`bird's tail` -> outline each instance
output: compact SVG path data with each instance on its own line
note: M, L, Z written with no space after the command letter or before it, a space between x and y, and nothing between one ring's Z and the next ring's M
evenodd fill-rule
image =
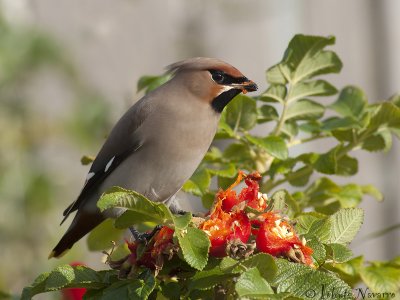
M75 217L73 221L67 231L49 255L48 257L49 259L54 257L59 259L63 255L70 249L71 249L74 244L103 221L105 219L99 214L91 214L89 215L83 212L78 212Z

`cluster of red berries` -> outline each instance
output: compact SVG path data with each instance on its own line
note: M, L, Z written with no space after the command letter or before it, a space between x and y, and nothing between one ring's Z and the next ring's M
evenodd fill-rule
M277 212L269 210L267 195L259 192L259 182L261 178L260 174L256 172L246 176L244 173L240 172L236 181L226 190L221 190L217 193L215 202L208 219L203 222L199 227L207 233L211 242L210 255L217 257L223 257L229 255L237 256L235 251L242 251L238 254L248 255L258 251L270 254L274 256L281 256L286 257L294 261L310 265L313 265L311 255L313 251L308 246L307 248L305 239L300 239L289 220ZM236 186L244 179L246 186L238 195L233 189ZM255 213L246 212L245 207L250 207Z
M259 192L259 182L262 178L258 172L247 175L240 171L237 179L228 189L219 191L216 195L213 206L206 218L197 222L198 228L202 230L208 235L211 245L209 252L210 256L219 257L230 256L234 258L244 258L258 252L263 252L278 257L285 257L293 261L313 266L312 256L313 250L307 246L304 238L300 239L294 230L293 226L288 218L282 216L279 212L273 211L268 207L268 196ZM171 259L174 254L178 252L179 246L173 242L174 229L164 226L155 235L145 247L144 251L138 251L139 242L128 243L131 254L122 261L110 262L110 266L121 270L122 265L139 266L145 266L158 272L162 267L165 259ZM234 189L244 179L246 185L238 195ZM143 253L138 257L137 252ZM132 268L126 271L131 272ZM250 206L250 210L245 208Z

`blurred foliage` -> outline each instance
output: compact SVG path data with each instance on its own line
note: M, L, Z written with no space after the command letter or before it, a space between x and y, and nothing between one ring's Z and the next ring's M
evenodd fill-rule
M0 237L2 264L0 275L0 290L10 291L25 284L28 279L44 267L38 264L37 259L50 249L52 243L50 227L45 227L43 220L58 216L68 201L64 196L70 192L62 184L69 175L55 170L48 162L49 155L55 148L59 156L75 151L95 151L94 145L103 139L109 126L108 108L102 96L83 81L65 49L52 38L47 35L32 28L9 24L0 16L0 135L1 139L0 156ZM60 114L53 99L38 99L37 80L44 76L50 76L63 83L67 89L71 91L70 110ZM47 107L37 107L42 104Z

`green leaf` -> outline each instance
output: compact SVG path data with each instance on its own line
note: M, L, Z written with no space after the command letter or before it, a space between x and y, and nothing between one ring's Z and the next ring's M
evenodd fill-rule
M313 165L316 171L321 172L319 173L327 174L331 175L336 173L337 171L336 147L328 152L320 155Z
M354 158L347 155L343 155L343 156L339 158L336 162L337 163L336 172L335 170L336 175L346 176L350 176L355 175L358 171L358 160Z
M341 278L349 284L353 286L360 282L360 277L359 275L361 270L363 266L364 261L362 256L359 256L348 261L340 264L336 263L331 264L325 263L324 267L333 272L334 272Z
M144 89L146 94L151 91L157 88L166 82L171 78L171 74L165 74L167 75L155 76L143 76L138 80L137 87L137 92L143 91Z
M317 221L313 222L308 232L309 235L313 235L317 237L318 237L319 241L323 243L329 242L332 235L332 225L333 227L332 221L329 217L324 219L316 220Z
M348 184L343 186L342 185L340 192L336 195L335 199L336 198L340 201L342 209L343 208L350 208L355 207L361 202L363 194L362 195L362 190L360 186L355 184Z
M230 164L218 164L223 168L218 169L210 168L212 167L207 168L207 170L210 174L226 178L230 178L236 175L237 174L237 170L234 164L232 163L228 163Z
M297 187L301 187L306 185L309 181L310 177L313 173L313 170L309 166L305 166L293 172L287 173L286 177L291 185Z
M333 263L343 263L348 261L352 258L353 254L351 250L345 246L341 244L332 243L332 244L327 245L327 248L328 256L332 259Z
M259 124L262 123L268 122L274 120L278 120L279 116L277 111L273 106L269 105L264 105L258 108L258 117L257 121Z
M282 189L275 192L271 197L269 207L276 211L286 212L288 214L292 216L299 212L300 212L300 208L298 204L287 190ZM288 213L287 209L289 209Z
M323 116L325 110L324 106L318 103L311 100L305 99L296 102L289 106L286 113L285 118L287 120L302 120L317 119Z
M208 270L204 270L196 273L190 280L188 286L189 290L205 290L210 289L228 279L231 279L237 275L233 273L227 273L223 272L219 266L218 266Z
M365 185L361 186L361 189L364 194L367 194L373 197L377 200L379 201L383 201L383 196L381 192L374 186L369 184L370 185Z
M267 70L266 75L267 80L270 84L285 85L287 82L287 80L283 73L281 69L282 64L278 64L271 67Z
M348 117L341 118L337 117L330 117L323 121L321 128L324 131L331 131L335 130L346 131L344 130L350 129L359 128L358 122L353 119L354 118Z
M226 123L232 128L236 131L238 129L249 130L255 126L257 121L257 111L256 102L251 98L247 96L241 95L237 95L228 105L226 109Z
M102 291L101 300L126 299L138 300L141 299L148 299L149 296L154 289L156 284L154 276L151 274L150 270L146 270L136 279L130 279L116 282L111 285Z
M347 209L342 209L337 212L330 217L332 224L332 231L330 239L330 243L347 244L351 242L359 230L363 222L364 216L364 211L360 208L349 208Z
M302 82L294 85L290 92L288 96L288 102L292 102L312 96L326 96L333 95L337 93L337 89L326 81L322 80L314 80L316 81Z
M261 275L259 271L256 267L253 267L241 274L237 280L235 287L237 293L240 298L244 297L248 297L255 296L259 297L263 295L273 294L274 293L272 289L268 283Z
M305 237L307 241L307 246L312 248L313 252L312 255L313 259L317 262L318 266L322 266L324 264L326 257L326 251L324 246L321 242L319 238L313 235L308 235Z
M286 86L281 84L273 84L269 86L269 87L260 97L259 99L265 102L278 102L283 103L285 102L286 92L287 94Z
M271 155L279 159L283 160L287 159L288 155L288 151L287 146L285 142L281 137L275 136L270 136L263 138L253 137L255 136L250 135L246 135L246 139L250 142L264 149Z
M400 129L400 108L390 102L384 102L380 104L375 112L372 116L369 124L367 128L368 132L372 132L376 130L381 127L388 127L396 129Z
M364 112L367 105L368 101L365 94L362 90L357 87L353 86L346 86L340 93L337 101L333 103L330 107L331 108L341 115L345 117L349 117L354 119L359 120Z
M285 121L284 125L282 127L281 132L291 139L298 135L298 126L296 122L292 120L287 120L289 121Z
M342 147L343 146L339 145L326 153L319 155L318 159L313 163L315 170L319 172L324 174L348 176L356 174L358 171L358 161L354 158L347 155L341 155L340 157L340 152Z
M174 225L177 231L178 230L183 230L187 228L190 223L192 219L192 214L188 212L182 215L176 215L173 217Z
M391 293L398 294L400 287L400 268L388 265L376 264L378 265L372 265L361 269L360 275L365 284L370 288L372 292L379 293Z
M348 285L333 274L315 270L305 265L289 262L283 259L277 259L278 272L272 284L277 285L277 293L288 292L302 299L353 299L351 289Z
M234 268L234 272L237 271L244 271L254 267L258 268L258 270L261 276L268 281L272 281L277 271L276 263L274 259L271 255L263 253L259 253L243 260L239 262L241 263ZM238 261L233 261L236 262Z
M298 234L304 234L309 232L314 222L326 218L326 216L322 214L314 212L304 212L302 213L296 217L296 230Z
M206 266L208 258L208 251L210 246L210 242L208 237L206 233L198 228L188 227L184 230L179 230L175 231L175 235L179 242L182 252L184 258L187 263L194 268L198 270L202 270Z
M109 284L110 275L115 273L115 271L111 271L97 272L89 268L82 266L73 267L69 265L63 265L56 268L51 273L44 273L37 277L33 284L25 288L22 293L21 300L30 299L37 294L46 292L59 290L65 288L75 287L96 288L102 288Z
M223 110L221 114L220 121L219 119L218 129L217 133L216 138L231 138L235 136L235 132L233 130L228 124L226 120L227 110Z
M197 196L201 196L207 192L211 181L211 179L210 175L206 169L202 167L199 167L194 173L188 181L183 185L182 190Z
M123 230L114 228L114 220L110 219L107 219L90 232L87 239L87 244L90 251L99 251L108 249L112 247L111 241L117 241L122 238Z
M159 224L163 224L168 221L172 221L172 215L168 208L162 203L156 203L151 201L142 195L134 191L127 190L119 187L113 187L102 195L97 204L101 212L114 207L124 208L128 209L120 217L115 220L115 226L118 228L125 228L135 224L139 224L145 222L153 222Z
M283 59L283 67L287 66L291 71L289 76L292 83L294 83L322 74L333 73L337 73L342 69L342 64L335 52L322 50L327 46L334 44L335 38L331 36L329 37L309 36L297 34L290 42ZM285 74L289 72L283 68Z

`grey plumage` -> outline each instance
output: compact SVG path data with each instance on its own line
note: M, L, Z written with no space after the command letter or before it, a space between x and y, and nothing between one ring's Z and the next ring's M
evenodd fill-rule
M59 257L78 240L108 217L117 217L122 211L114 208L101 214L97 208L96 203L102 193L114 185L137 191L154 201L167 201L177 193L184 183L195 171L209 147L216 132L220 115L218 107L222 107L241 91L256 91L256 85L245 77L235 68L219 60L207 58L194 58L171 65L168 70L173 76L171 80L142 98L126 112L114 127L90 168L88 179L77 200L64 211L64 221L73 211L77 210L76 216L67 231L49 257ZM229 84L225 84L219 80L220 76L213 76L220 72Z

